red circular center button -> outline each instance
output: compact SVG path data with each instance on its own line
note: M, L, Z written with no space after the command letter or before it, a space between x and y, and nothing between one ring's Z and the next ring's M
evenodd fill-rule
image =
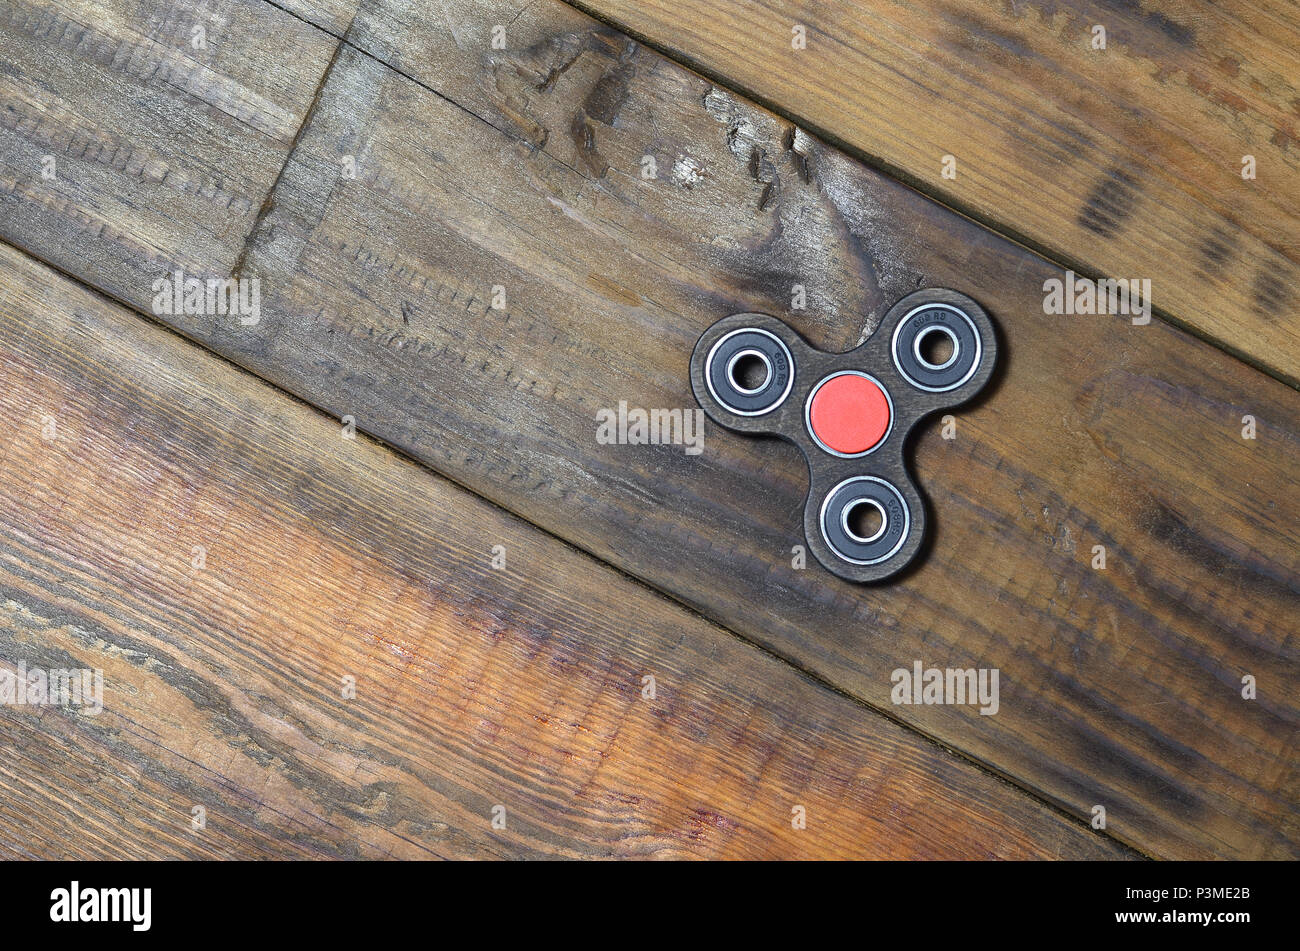
M816 387L809 402L807 422L814 439L829 451L846 456L859 455L877 446L889 432L892 421L892 408L886 392L874 379L855 371L846 371L827 378Z

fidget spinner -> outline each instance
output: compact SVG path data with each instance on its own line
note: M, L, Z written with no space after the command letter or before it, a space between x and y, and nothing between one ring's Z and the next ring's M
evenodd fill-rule
M911 428L926 415L961 404L979 392L993 372L997 347L992 322L983 309L969 297L947 289L924 289L904 297L888 311L874 334L852 351L836 354L816 350L784 322L766 314L740 313L719 320L701 335L691 358L690 375L696 399L714 421L737 432L778 435L798 445L807 459L810 477L804 512L804 534L813 554L831 573L856 582L878 581L900 572L916 555L924 538L926 518L920 492L905 468L904 445Z

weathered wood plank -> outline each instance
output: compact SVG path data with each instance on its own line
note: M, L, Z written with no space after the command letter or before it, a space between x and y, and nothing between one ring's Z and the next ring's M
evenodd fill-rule
M438 96L351 50L343 50L246 260L270 301L263 325L234 331L221 320L184 318L175 324L281 385L377 434L469 486L1084 816L1104 804L1117 835L1162 856L1295 856L1295 777L1287 764L1296 731L1299 514L1294 475L1300 395L1160 321L1136 327L1123 318L1044 317L1042 284L1057 273L1046 263L561 5L536 2L511 23L511 51L456 46L431 23L390 36L377 55L400 48L399 66ZM824 349L851 347L902 293L928 283L975 295L1003 326L1007 370L985 403L961 416L954 441L928 429L916 442L916 473L935 501L935 540L925 564L899 584L862 590L813 570L792 570L806 475L795 451L710 430L700 457L669 446L599 445L595 421L599 408L692 406L686 369L695 338L719 316L744 309L781 313ZM1005 701L995 717L969 707L892 705L891 672L919 661L941 667L998 667ZM1254 702L1241 699L1241 677L1261 671L1275 687ZM353 41L367 44L382 5L367 5L352 26ZM463 9L460 35L488 41L490 26ZM788 313L793 283L806 285L810 309ZM1242 440L1242 416L1257 419L1260 438ZM641 178L644 155L655 156L659 178ZM1106 569L1093 570L1094 545L1108 549ZM507 306L490 306L498 285Z
M59 3L9 0L0 11L0 236L117 298L148 309L154 280L179 268L192 275L217 278L229 274L295 138L338 42L335 38L260 0L63 0Z
M100 668L105 673L102 713L0 705L7 755L0 769L0 854L12 857L275 857L728 856L1121 857L1121 847L550 537L364 438L343 439L338 424L8 248L0 245L0 448L0 656L5 669ZM341 699L341 677L356 676L356 698ZM807 829L791 828L794 805L807 809ZM505 805L506 828L490 828L494 805ZM206 829L191 829L193 806L206 808ZM494 545L505 546L505 570L491 568ZM653 700L642 693L645 675L657 678Z
M1156 303L1175 318L1290 380L1300 381L1300 152L1300 8L1291 0L1173 0L989 3L955 0L814 3L803 0L572 0L672 54L880 161L944 200L1097 276L1150 278ZM1242 179L1244 155L1254 155L1257 178ZM793 49L795 24L805 26L806 48ZM1092 49L1095 26L1105 28L1106 49ZM943 177L945 155L956 157L956 178Z

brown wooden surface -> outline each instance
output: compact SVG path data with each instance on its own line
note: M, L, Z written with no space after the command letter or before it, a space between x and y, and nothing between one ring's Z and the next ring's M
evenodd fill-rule
M811 0L573 0L586 9L846 144L963 210L1095 276L1150 278L1156 304L1170 316L1296 383L1300 378L1300 139L1300 7L1292 0L1173 0L1044 2L956 0L845 2ZM1242 180L1242 155L1255 155L1257 179ZM806 26L807 48L792 49L792 25ZM1106 50L1092 50L1093 25L1106 27ZM941 177L944 155L957 158L956 179Z
M8 421L0 447L0 655L6 665L103 668L105 709L98 716L20 706L2 710L8 754L0 771L0 855L62 857L447 857L562 856L1118 857L1124 849L884 717L808 678L629 579L363 437L347 441L334 421L0 245L0 410ZM341 677L357 677L356 699L341 700ZM807 829L791 828L792 806L807 808ZM505 571L490 567L493 545L506 547ZM206 807L206 829L190 829L195 804ZM506 829L489 826L496 804L506 806ZM645 674L656 677L656 699L641 694ZM207 548L202 569L191 563L195 544Z
M261 0L207 0L174 4L152 0L6 0L0 15L0 233L117 299L148 304L154 279L179 268L192 275L222 277L230 272L283 163L337 45L333 38ZM54 179L41 177L45 156L54 159ZM205 50L192 46L197 26L204 27Z
M1078 818L1063 839L1040 823L1019 843L1042 854L1093 855L1085 820L1104 803L1110 836L1154 856L1296 857L1297 543L1297 393L1167 324L1042 315L1042 281L1060 270L849 158L792 125L553 0L527 6L290 1L270 13L311 37L304 63L283 57L245 78L301 91L291 160L215 240L180 199L165 199L129 227L66 246L67 224L135 193L134 177L113 165L56 185L39 185L39 145L21 123L0 128L0 174L25 183L0 203L0 237L147 314L154 279L178 264L261 279L265 317L255 328L214 317L165 317L176 329L493 500L904 724L896 743L928 751L927 735ZM974 295L1000 324L1005 367L981 404L960 414L954 441L925 426L915 445L917 478L932 498L932 549L900 583L870 589L841 583L818 568L791 569L807 475L795 449L708 429L705 449L597 445L595 411L605 406L692 407L686 364L698 334L721 315L746 309L778 313L823 349L851 348L898 296L931 284ZM395 599L422 608L426 582L391 595L393 563L365 550L372 540L407 557L436 545L435 494L349 510L341 494L321 506L272 455L323 464L297 441L278 443L246 487L245 507L280 488L296 506L247 517L269 552L314 551L301 519L337 546L328 553L352 585L301 561L299 574L331 591L337 613L313 621L313 643L379 635L373 616ZM545 597L591 601L583 570L627 581L553 541L568 560L530 561L514 582L540 592L520 608L485 569L454 590L534 637L606 651L629 635L597 617L657 618L665 602L619 590L584 614L556 613ZM762 754L719 770L745 791L799 744L770 726L806 709L807 676L767 657L727 695L785 710L746 733ZM229 640L193 644L209 692L168 707L172 733L220 748L238 777L254 776L228 741L231 660L249 635L231 629ZM1000 668L1003 704L995 717L964 707L892 705L890 672L914 663ZM482 736L518 714L484 679L465 695L490 726L438 713L404 727L386 751L437 748L481 777ZM303 834L313 854L407 853L356 822L357 811L394 809L330 781L309 795L353 818L331 831ZM551 794L552 811L531 843L484 854L635 852L602 821L586 825ZM221 438L169 421L141 434L138 448L196 480L213 465L188 454ZM129 95L89 68L83 111L97 114L97 94L138 124L173 90L156 72ZM896 854L927 854L981 820L946 798ZM385 732L320 709L291 723L327 752ZM38 620L12 624L16 644L52 644L64 609L30 585L15 602ZM166 595L195 628L211 613L249 625L268 592L230 612L207 591ZM75 600L101 626L136 609L107 571ZM681 672L711 686L717 655L752 652L727 632L681 615L724 645L682 658ZM220 854L271 854L289 819L265 827L254 810ZM129 254L132 240L173 219L204 235L147 259ZM0 22L0 44L22 45L30 83L62 34L19 30ZM251 694L273 717L314 687L301 672ZM849 843L809 845L806 854L864 854L903 816L897 811ZM513 752L548 763L576 751L531 726ZM191 393L220 394L180 350L165 380ZM725 855L795 854L754 818L755 836ZM82 739L81 770L104 773L125 749ZM168 797L168 769L137 751L152 778L129 808ZM1029 798L1006 782L985 788L1007 826ZM473 810L444 782L413 811ZM876 734L845 726L844 760L862 765ZM914 773L981 777L946 753ZM181 628L149 634L167 658L192 646ZM676 801L641 820L675 842ZM153 0L130 23L172 23L175 4ZM559 647L558 683L585 684L574 655ZM464 682L460 669L431 667L421 689ZM291 768L278 803L316 786ZM164 137L156 140L181 170L196 158ZM21 775L0 809L29 809ZM47 274L16 312L27 315L51 289ZM808 311L789 312L792 283L807 287ZM1259 699L1240 699L1242 675L1260 677ZM491 26L506 21L507 49L490 49ZM1242 415L1257 417L1259 439L1240 439ZM831 693L875 729L883 718ZM129 547L127 518L102 536ZM662 769L670 753L651 744L641 754ZM1091 569L1094 544L1108 547L1108 569ZM445 531L478 534L449 511ZM506 288L505 310L488 306L494 284ZM286 620L303 593L279 592ZM655 157L659 178L640 177L644 155ZM97 815L128 797L106 790ZM794 735L820 734L819 712ZM420 471L371 446L403 474ZM345 156L356 160L356 180L340 175ZM71 790L75 768L48 782ZM251 759L275 761L253 737ZM892 787L877 802L912 802ZM27 731L31 745L61 719ZM39 564L39 544L18 559Z
M199 333L245 366L422 458L451 477L655 585L852 693L1008 774L1081 816L1107 802L1115 834L1157 855L1279 855L1294 852L1293 782L1285 762L1297 731L1289 686L1265 704L1242 702L1239 678L1258 666L1295 685L1297 496L1291 489L1299 395L1162 323L1136 328L1123 319L1044 318L1040 304L1048 265L558 4L533 4L509 28L519 51L509 55L452 51L431 26L392 34L402 67L437 95L347 48L340 55L246 260L269 290L268 321L253 333ZM746 309L783 313L819 347L847 349L903 291L928 283L973 293L999 320L1008 345L1004 380L946 443L931 428L916 444L917 476L935 501L935 541L923 568L899 583L868 590L789 565L798 542L806 472L795 451L709 430L706 452L595 444L594 416L600 406L692 406L685 370L694 340L718 315ZM918 660L943 666L999 666L1010 704L985 718L964 707L893 707L889 672ZM641 180L638 162L649 151L667 171L688 160L699 175ZM788 314L790 282L803 279L812 290L810 312ZM1265 422L1266 439L1240 440L1245 412ZM341 154L357 154L358 179L337 176ZM494 283L508 288L506 311L487 306ZM1111 551L1106 572L1091 569L1094 543ZM487 36L488 25L462 14L462 33ZM764 162L782 182L772 197Z

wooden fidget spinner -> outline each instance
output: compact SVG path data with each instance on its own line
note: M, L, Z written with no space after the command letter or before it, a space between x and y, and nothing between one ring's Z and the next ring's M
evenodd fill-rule
M949 289L925 289L905 296L888 311L872 336L852 351L836 354L816 350L785 323L769 315L741 312L718 321L703 333L692 354L690 372L695 398L715 422L738 432L778 435L801 447L811 474L804 513L804 532L809 548L828 570L845 579L861 582L882 580L899 572L916 556L925 534L925 506L904 462L904 445L912 426L929 414L961 404L976 395L989 379L996 361L997 347L992 321L976 301Z

